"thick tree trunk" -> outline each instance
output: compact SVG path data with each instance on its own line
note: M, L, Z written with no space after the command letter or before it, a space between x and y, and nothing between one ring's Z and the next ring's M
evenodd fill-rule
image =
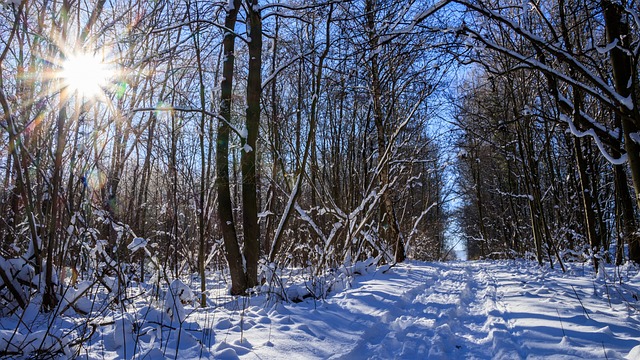
M635 61L631 56L630 43L631 39L628 16L622 4L608 0L603 0L601 4L604 14L606 30L607 43L617 42L618 46L612 48L609 53L616 90L620 96L631 100L632 106L631 110L623 104L620 105L621 121L623 137L635 194L636 208L640 208L640 146L632 136L640 132L640 115L638 99L635 90L636 86ZM625 236L629 244L630 259L636 262L640 260L640 246L637 231L636 224L630 222L635 217L628 205L623 210ZM620 187L623 185L620 178L617 183Z
M218 203L217 203L219 222L222 231L225 248L225 255L229 266L232 284L231 289L231 295L241 295L247 288L246 279L243 266L243 260L238 243L234 221L229 179L229 148L231 112L231 102L233 82L235 41L234 31L241 0L234 0L227 9L225 20L225 33L223 43L224 59L221 86L221 102L220 117L217 131L216 150L216 187L218 194Z
M627 175L623 166L619 165L614 167L615 177L616 199L616 210L617 220L619 224L618 229L619 234L616 255L616 264L619 265L624 262L623 245L625 240L629 246L629 260L633 261L640 264L640 237L637 232L637 228L632 201L627 182Z
M257 0L247 0L247 11L249 38L249 69L247 83L246 139L242 139L243 147L241 154L243 218L244 242L244 253L246 264L247 287L252 287L257 285L258 262L260 253L257 188L256 179L256 145L258 136L260 119L260 103L262 90L261 83L262 43L262 26L260 10Z
M636 205L640 209L640 146L632 136L640 131L640 113L638 106L637 95L634 90L636 83L634 72L635 65L631 55L630 42L632 38L630 34L628 14L620 3L607 0L600 2L604 12L607 42L618 44L610 50L609 54L616 90L621 97L631 100L632 108L620 103L620 111L623 115L621 121L625 147L631 172L635 194Z

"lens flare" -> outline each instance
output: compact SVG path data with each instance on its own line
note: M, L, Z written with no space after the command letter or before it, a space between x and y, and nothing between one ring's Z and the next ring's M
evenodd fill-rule
M104 63L101 59L90 54L77 54L69 56L63 63L60 76L63 80L65 86L71 91L88 98L98 98L104 95L104 89L109 83L113 75L108 65Z

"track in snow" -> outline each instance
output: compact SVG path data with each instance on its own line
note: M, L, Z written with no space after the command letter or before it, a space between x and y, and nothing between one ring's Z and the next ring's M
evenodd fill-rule
M502 357L512 359L520 358L519 349L511 337L505 320L498 316L500 306L496 301L496 285L479 264L470 263L450 263L427 266L403 266L394 271L404 273L400 280L396 278L385 281L373 279L362 283L358 289L337 297L332 301L346 309L363 309L361 314L354 313L356 320L367 328L352 350L335 358L355 359L360 358L366 359L377 358L381 359L398 358L415 359L491 358ZM372 313L368 308L386 309L368 321L367 316Z
M604 280L593 279L581 264L566 275L525 261L495 262L408 263L398 265L385 274L379 272L365 276L350 289L335 295L323 303L306 303L282 306L272 312L270 316L285 316L285 322L275 319L269 334L268 346L255 346L246 358L282 358L381 359L534 359L633 358L640 350L640 334L640 318L632 294L640 282L639 275L629 280L631 292L625 292ZM253 336L250 330L244 334L248 340Z
M573 264L567 274L525 261L434 263L411 262L400 264L385 272L380 270L361 276L356 276L351 288L337 293L323 301L306 300L297 304L280 304L265 308L265 296L250 299L240 298L223 306L192 310L183 328L194 344L180 344L180 358L184 360L210 353L216 359L541 359L640 359L640 303L635 299L640 291L640 276L635 268L622 269L625 285L619 285L611 278L595 278L587 265ZM613 275L616 269L609 268L609 274Z
M437 263L407 262L383 271L363 266L353 266L366 274L355 276L348 289L335 292L323 301L308 299L300 303L280 303L273 305L264 294L252 298L230 297L224 283L212 281L208 295L217 302L204 309L187 304L184 322L172 321L156 304L141 297L123 312L108 311L93 337L84 343L80 358L89 360L130 358L139 359L306 359L561 359L640 359L640 270L636 267L606 268L606 276L595 277L589 264L568 264L569 271L565 273L525 261L486 261ZM0 319L0 351L21 336L8 329L16 329L23 324L48 324L47 318L34 318L35 311L26 315ZM52 328L62 335L86 320L81 317L60 317ZM23 337L23 344L42 335L45 330L37 325L28 330L31 338ZM287 292L304 288L300 275L293 275ZM341 269L339 279L352 270ZM336 282L337 287L349 284Z

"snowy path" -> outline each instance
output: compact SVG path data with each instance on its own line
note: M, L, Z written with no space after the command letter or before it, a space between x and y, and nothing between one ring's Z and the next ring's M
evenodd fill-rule
M506 327L506 322L501 318L494 316L500 312L496 300L496 285L481 267L470 263L455 263L428 267L410 267L399 270L406 272L403 283L396 285L380 281L370 281L375 285L365 285L345 296L347 299L336 299L336 302L345 308L360 309L366 309L365 304L372 307L371 294L377 292L379 297L374 297L374 301L380 301L378 307L387 308L380 317L373 319L353 350L336 358L378 358L382 359L397 358L414 359L418 358L441 359L464 358L465 354L480 358L493 358L502 356L512 359L520 357ZM362 313L355 317L360 319L366 314ZM392 306L385 306L385 302L390 302Z
M256 307L250 308L244 315L243 343L239 338L238 318L225 322L230 330L222 337L218 332L215 339L222 342L213 349L216 357L258 359L286 358L377 359L593 359L640 358L640 318L632 291L638 292L637 286L627 292L580 274L580 268L569 274L545 270L526 262L459 262L423 264L419 263L398 265L385 274L379 272L362 277L353 287L330 298L324 303L309 301L299 304L281 305L267 313ZM634 282L638 285L639 278L636 274ZM605 288L613 292L606 295Z
M77 349L81 359L181 359L435 359L564 359L640 359L640 269L633 267L607 268L607 275L595 278L588 264L570 264L567 273L525 261L488 261L436 263L406 262L385 271L356 267L366 274L354 276L349 289L332 291L325 301L309 298L299 303L268 304L265 294L252 298L231 298L222 277L211 276L207 294L212 306L202 309L187 304L185 321L172 320L163 311L162 303L141 296L125 310L104 307L93 321L95 333ZM6 349L23 351L43 344L48 321L52 321L52 337L62 338L78 327L87 326L86 317L71 314L51 319L34 311L28 311L23 315L0 319L0 351ZM285 278L287 292L293 294L303 289L301 270L297 269ZM339 278L344 278L346 269L335 272Z

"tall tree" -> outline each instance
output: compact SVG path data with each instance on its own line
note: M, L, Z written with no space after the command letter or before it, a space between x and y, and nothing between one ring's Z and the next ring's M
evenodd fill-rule
M252 287L258 285L257 275L258 271L258 262L260 254L260 228L258 222L258 207L256 166L257 140L260 126L262 83L262 21L260 7L257 0L247 0L246 4L248 24L248 34L249 38L247 92L246 96L247 102L246 118L245 125L246 133L243 133L241 138L243 147L241 160L242 176L242 190L244 245L244 253L246 264L247 287Z
M242 294L247 288L247 280L245 275L242 256L238 242L234 218L229 176L229 145L231 129L231 112L235 56L235 27L239 9L241 4L240 0L232 0L226 8L225 25L223 45L223 65L221 85L221 93L220 118L218 124L216 146L216 185L218 196L217 206L220 226L224 240L225 254L228 263L232 281L231 294L236 295Z

